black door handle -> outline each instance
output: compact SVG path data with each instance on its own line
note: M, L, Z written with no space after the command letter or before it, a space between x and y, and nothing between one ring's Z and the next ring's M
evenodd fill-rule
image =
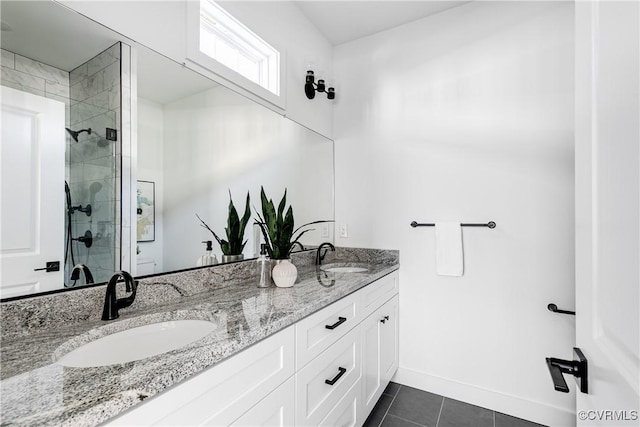
M348 319L344 317L338 317L339 321L331 325L325 325L325 328L331 330L335 329L337 327L343 323Z
M385 324L387 320L388 322L389 318L389 317L390 316L386 315L383 317L384 318L379 321L384 324Z
M325 383L332 386L333 385L345 374L347 370L345 368L341 367L339 367L339 372L333 379L329 380L325 380Z
M588 383L587 360L582 352L579 348L573 348L574 354L574 360L570 361L556 358L546 358L546 362L556 391L568 393L569 389L562 373L569 373L576 377L578 382L579 388L582 393L588 393Z
M50 262L46 262L46 266L42 268L39 268L33 270L35 271L41 271L45 270L47 272L53 272L60 271L60 261L52 261Z

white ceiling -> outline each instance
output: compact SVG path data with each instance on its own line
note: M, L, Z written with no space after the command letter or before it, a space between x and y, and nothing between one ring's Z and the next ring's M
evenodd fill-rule
M138 96L163 105L210 89L219 85L215 82L147 48L138 45L138 66L137 70L138 80Z
M2 48L18 53L69 72L123 37L54 2L18 1L1 0L0 4L2 21L8 23L13 31L3 31L0 37ZM301 10L332 44L336 45L385 30L463 4L467 1L432 1L428 0L412 1L379 1L375 0L361 1L316 1L295 1ZM211 81L193 73L188 73L171 61L153 54L146 54L142 48L139 57L139 74L146 77L139 88L140 93L157 102L164 103L211 86ZM185 82L184 87L175 86L175 91L167 90L165 81Z
M341 1L297 0L296 4L299 8L317 28L334 46L392 28L431 15L456 7L469 1L428 0L398 1L389 0L383 1Z
M2 47L11 51L18 52L28 45L31 57L58 68L69 71L92 57L87 52L99 52L107 48L118 39L117 35L87 19L81 20L76 13L53 2L8 1L2 0L2 20L10 24L13 31L2 31ZM294 2L323 35L334 45L336 45L392 28L466 3L469 1L439 0L421 0L405 1L383 0L328 0L298 0ZM51 43L57 46L68 46L67 50L52 49Z
M3 31L1 37L2 48L12 52L19 53L44 63L66 71L70 71L112 45L119 40L118 35L107 29L87 19L81 19L78 14L54 2L18 1L8 1L4 0L0 2L2 20L11 26L12 31Z
M11 1L1 0L0 7L2 20L11 26L12 31L3 31L0 39L2 48L52 66L65 71L71 71L123 38L123 37L67 8L51 1ZM144 47L138 45L138 73L139 79L138 92L140 96L158 103L164 104L216 86L216 83Z

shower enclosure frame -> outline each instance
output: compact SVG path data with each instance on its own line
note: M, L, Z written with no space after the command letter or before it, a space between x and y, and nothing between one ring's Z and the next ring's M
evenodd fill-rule
M107 111L114 121L106 122L98 115L97 123L93 124L90 120L78 121L83 113L79 102L74 102L73 93L70 100L73 104L69 110L70 116L67 131L70 136L69 154L67 156L67 176L71 178L71 150L74 145L93 137L93 149L112 149L112 159L109 166L113 174L101 183L107 186L109 200L105 201L103 193L100 202L95 202L93 187L99 182L88 183L85 174L79 178L85 181L83 185L71 184L84 199L80 198L76 201L72 193L72 204L80 207L67 212L84 215L88 205L92 204L88 230L82 230L76 226L72 232L76 249L80 252L84 249L77 244L87 242L88 233L92 234L91 246L95 245L94 253L106 250L110 257L106 262L106 255L96 260L89 259L91 252L83 253L87 257L75 259L75 263L86 263L96 278L96 282L104 282L115 272L122 270L131 271L132 263L132 237L136 230L131 228L132 220L131 204L133 170L131 137L132 133L132 92L135 88L132 79L131 58L132 48L124 43L118 42L96 56L98 63L112 61L111 66L97 72L111 73L111 79L117 73L118 82L93 98L108 99L112 109ZM73 267L70 259L65 264L65 287L81 286L85 283L74 283L69 278L69 273ZM99 216L100 209L110 211L110 217L100 220L98 216L91 218L97 211ZM110 129L116 129L116 141L107 141L105 137L112 133ZM73 75L79 68L86 67L91 60L69 73ZM87 187L91 187L89 192L92 200L86 200ZM88 105L87 110L97 110L97 106ZM120 57L114 61L109 55L116 54ZM94 166L87 163L86 168L90 169ZM98 164L101 160L89 160ZM107 60L98 57L107 55ZM91 90L91 81L86 84ZM84 112L85 116L92 114ZM79 117L72 116L80 113ZM71 237L67 232L67 239Z

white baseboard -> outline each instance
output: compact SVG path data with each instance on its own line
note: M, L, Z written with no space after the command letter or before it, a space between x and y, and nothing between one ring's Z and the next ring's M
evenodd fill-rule
M575 413L562 408L552 406L538 402L467 384L400 367L391 381L411 387L475 405L548 426L576 426L576 417Z

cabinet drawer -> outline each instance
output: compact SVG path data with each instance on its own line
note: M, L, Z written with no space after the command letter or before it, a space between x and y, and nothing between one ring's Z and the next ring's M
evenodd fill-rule
M295 411L294 412L295 392L295 387L294 378L292 377L281 385L256 405L250 409L231 425L235 426L275 426L282 427L294 425Z
M358 298L354 293L309 316L296 324L296 365L298 370L300 369L343 336L360 321Z
M360 381L358 381L349 391L320 424L321 427L351 427L363 424L358 420L361 418L360 397Z
M398 293L398 271L394 271L360 290L359 293L361 299L362 313L362 318L365 318L375 311L379 307L397 293Z
M296 425L309 425L316 426L329 414L351 387L359 381L361 375L360 354L360 327L355 327L328 349L308 364L296 374ZM334 384L327 384L331 380Z
M217 425L228 425L265 397L273 390L294 374L294 328L290 327L258 343L205 371L179 384L168 393L162 393L114 419L108 421L106 425L170 425L174 426Z

